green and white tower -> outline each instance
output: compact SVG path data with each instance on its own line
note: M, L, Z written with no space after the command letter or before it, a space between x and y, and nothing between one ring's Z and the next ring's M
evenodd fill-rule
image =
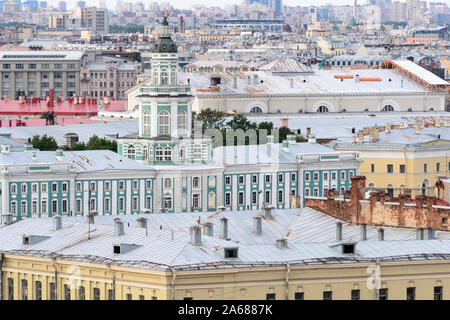
M164 10L163 15L164 20L159 27L158 36L152 50L152 78L150 84L141 86L137 97L139 110L139 133L118 138L118 153L141 162L156 165L165 165L187 163L206 163L211 160L212 146L211 139L194 138L192 134L192 102L193 98L190 86L178 84L178 60L177 47L171 36L170 27L167 20L168 12Z

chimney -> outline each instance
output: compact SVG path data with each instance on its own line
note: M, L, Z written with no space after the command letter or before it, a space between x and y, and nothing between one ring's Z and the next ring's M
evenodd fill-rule
M362 240L367 240L367 226L366 224L362 224L360 225L361 231L361 240L364 241Z
M136 219L139 228L147 228L147 219L142 217L141 217L137 219Z
M262 206L262 212L265 218L272 218L271 208L272 210L272 208L268 206L264 206L263 208Z
M289 144L296 144L296 135L290 134L291 135L287 135L287 140Z
M95 215L91 213L91 215L90 213L87 217L88 223L93 224L95 223Z
M311 134L311 129L312 128L308 127L306 129L306 137L308 138Z
M237 87L237 77L233 77L233 88L236 89Z
M283 127L289 127L289 119L287 118L280 118L280 128Z
M343 229L342 222L337 222L336 225L336 241L342 241L343 237Z
M32 159L33 161L37 161L37 155L36 151L33 151L32 155Z
M359 74L356 74L354 78L355 79L355 83L359 83L360 82L360 78Z
M58 215L57 215L53 217L53 231L56 231L62 229L62 217Z
M204 233L205 235L213 237L213 224L209 222L208 222L204 224Z
M63 154L63 150L61 149L57 149L56 152L56 158L58 161L62 161L64 158Z
M228 240L228 219L224 217L221 220L221 231L222 237L224 240Z
M316 140L315 135L309 135L308 138L308 143L316 143Z
M294 86L294 80L292 77L290 80L290 88L293 88Z
M379 241L383 241L384 239L384 229L382 228L378 228L378 239Z
M413 127L415 127L415 132L416 134L420 134L420 125L417 124Z
M7 144L2 144L1 147L1 153L8 154L10 150L10 146Z
M389 124L385 124L385 133L389 133L390 132L390 128Z
M375 142L376 140L375 134L375 130L374 128L370 128L369 131L369 142Z
M267 138L267 144L274 144L275 137L272 135L268 135Z
M247 84L251 84L251 76L249 75L247 75Z
M33 149L33 148L32 144L28 143L27 142L24 146L24 151L27 152L32 151Z
M364 199L365 182L366 178L365 176L352 176L351 178L350 176L351 184L351 192L352 202L354 202L354 205L357 205L357 202Z
M196 246L200 246L202 243L201 234L201 230L200 226L193 226L190 228L191 238L191 244L195 245Z
M114 235L116 236L120 236L124 235L124 225L122 221L118 218L117 218L115 219L114 220Z
M417 229L416 232L416 239L419 240L424 240L424 230L420 228L421 229Z
M258 80L258 74L254 74L253 76L254 82L254 84L258 84L259 83Z
M284 140L282 143L282 150L287 153L289 152L289 144L287 140Z
M254 231L255 235L259 236L262 235L262 217L260 216L255 216L254 219Z

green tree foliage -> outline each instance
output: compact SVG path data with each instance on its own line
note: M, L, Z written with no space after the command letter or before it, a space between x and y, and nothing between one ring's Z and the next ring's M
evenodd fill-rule
M86 146L87 151L88 150L110 150L116 152L117 152L117 142L113 140L109 140L104 138L99 138L99 137L95 135L91 137Z
M57 149L58 147L56 140L51 136L47 136L46 134L42 136L42 137L38 135L33 136L31 140L31 144L33 145L33 148L38 149L41 151L53 151Z
M241 129L244 131L246 131L250 129L256 129L257 127L256 123L253 123L248 120L244 115L240 114L237 114L233 117L234 118L226 123L227 127L234 130Z
M87 148L85 143L83 142L78 142L80 143L76 143L71 146L71 150L75 151L79 151L86 150Z
M120 25L114 24L111 26L110 27L110 33L144 33L144 25L140 24L129 23L125 25Z
M203 123L202 124L202 129L204 133L207 129L216 129L220 130L224 128L225 116L226 115L222 112L209 109L211 108L206 108L208 109L203 110L198 114L191 118Z
M294 132L287 127L280 127L279 130L279 141L280 143L287 139L287 135L294 134Z
M386 29L384 25L381 25L380 28L381 31L385 31Z
M355 17L352 17L352 19L350 25L352 26L356 26L357 25Z

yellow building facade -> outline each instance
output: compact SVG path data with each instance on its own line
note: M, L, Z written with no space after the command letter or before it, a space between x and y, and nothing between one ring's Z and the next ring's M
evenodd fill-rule
M448 260L427 260L387 262L361 262L338 264L291 265L220 268L193 270L178 268L163 271L150 268L141 268L85 262L73 260L61 260L11 254L3 254L2 263L3 299L26 300L106 300L110 299L123 300L130 299L137 300L142 299L175 300L190 299L219 300L290 299L321 300L325 297L335 300L349 300L357 297L362 300L375 300L387 295L388 300L405 300L412 291L416 300L450 299L450 277ZM377 266L380 277L378 283L375 277ZM380 290L376 290L376 284Z

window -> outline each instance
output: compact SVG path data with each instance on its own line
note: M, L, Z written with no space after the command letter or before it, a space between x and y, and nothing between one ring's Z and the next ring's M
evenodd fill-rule
M151 196L147 196L146 198L145 207L146 209L151 210L152 204L151 206L152 202L152 198Z
M123 197L120 197L119 200L119 211L122 211L122 213L125 209L125 201Z
M276 300L276 294L272 293L268 293L267 295L266 293L266 300Z
M382 110L382 112L390 112L394 111L394 107L391 105L385 105Z
M226 185L230 185L231 183L231 177L230 176L226 176L225 179L225 183Z
M21 215L23 216L27 216L27 202L28 201L24 200L22 201L21 202Z
M271 195L270 191L266 191L265 194L265 202L266 204L270 204L271 202Z
M165 180L164 178L164 189L171 189L172 187L172 180L170 178L166 178Z
M10 209L12 214L16 214L17 212L17 202L15 201L11 201L11 209Z
M240 205L244 205L244 194L242 191L238 193L238 204Z
M405 173L405 165L403 164L402 163L399 167L399 172L401 173Z
M193 152L192 150L193 156L193 158L198 160L202 158L202 148L200 144L195 144L193 147Z
M33 183L32 186L32 193L37 193L38 191L38 184L37 183Z
M168 112L166 111L161 111L159 114L159 134L162 135L168 135L170 132L170 116Z
M314 172L313 177L313 178L316 183L319 179L319 174L316 172Z
M21 282L21 300L28 300L28 281L24 279L22 279Z
M70 300L71 296L70 298L70 286L66 284L64 286L64 300Z
M106 192L110 192L111 190L111 182L107 181L105 181L104 184L104 188Z
M3 64L3 68L6 69L10 69L10 64Z
M38 205L37 200L33 200L32 203L32 214L33 216L37 216L38 212Z
M427 171L427 164L424 164L424 173L428 172Z
M304 300L304 293L302 292L295 292L294 297L295 300Z
M132 210L134 211L138 210L138 197L133 197L132 200Z
M194 177L192 181L192 184L194 188L199 188L200 186L200 181L199 177Z
M144 111L143 114L143 134L146 135L150 135L151 121L151 116L149 111Z
M149 192L152 188L152 181L150 180L146 180L146 188Z
M283 191L284 190L279 190L278 193L278 203L280 203L280 204L284 202Z
M443 300L443 287L441 286L435 286L434 289L434 300Z
M382 289L379 289L379 300L388 300L388 289L386 288Z
M307 188L305 190L305 196L310 196L310 190L311 189Z
M172 150L170 146L166 146L164 149L164 161L171 161L171 158Z
M68 190L68 185L65 181L63 184L62 182L62 192L67 192Z
M23 183L22 185L21 183L21 193L27 193L27 184Z
M133 180L133 190L136 191L138 190L138 180Z
M132 300L132 294L126 294L126 300Z
M415 287L409 287L407 288L406 299L409 300L415 300Z
M100 289L98 288L93 288L93 300L100 300Z
M155 157L156 161L162 161L164 160L163 153L163 148L161 146L157 146L155 149Z
M56 295L56 287L55 283L51 283L49 284L50 286L50 300L56 300L57 296Z
M127 157L132 160L135 160L136 152L135 147L133 145L129 145L127 151Z
M265 181L266 183L270 183L271 181L271 175L267 175L269 174L265 175Z
M16 64L15 67L17 69L24 69L24 65L22 64Z
M318 188L314 188L313 191L313 196L316 197L318 196Z
M284 179L284 174L278 174L278 181L279 183L283 183Z
M186 111L182 110L179 110L177 116L177 128L179 131L179 133L183 133L185 132L187 128L186 129L187 122Z
M296 182L296 173L291 173L291 182Z
M332 300L332 291L324 291L323 294L323 300Z
M41 214L47 213L47 202L46 200L42 200L41 205Z
M42 285L41 281L35 281L35 300L42 300Z
M324 181L328 181L328 172L324 172L323 175L323 179Z
M257 175L252 175L252 184L256 184L257 182Z
M145 300L145 296L143 295L139 295L139 300Z
M36 64L30 64L28 65L29 69L36 69Z
M336 172L332 172L331 176L332 178L332 180L336 180L336 175L337 173Z
M119 189L120 191L124 191L125 187L125 185L124 181L119 181Z
M252 203L253 205L257 204L257 193L258 192L254 191L252 193Z
M81 211L81 199L76 199L75 206L75 211L76 213L80 213Z
M192 203L194 209L196 209L200 208L199 202L199 198L200 198L199 194L193 194Z
M360 290L351 290L351 300L360 300Z
M8 278L8 300L14 300L14 279L12 278Z
M54 68L57 69L62 69L62 64L54 64Z
M311 173L307 172L305 174L305 181L308 182L310 181L310 174Z
M114 291L112 289L108 289L108 300L114 300Z
M244 182L244 176L240 175L238 178L238 182L239 184L243 184Z
M80 286L78 289L78 300L85 300L85 288L84 286Z
M58 184L56 183L52 183L52 192L57 192L58 188Z
M11 184L11 192L12 194L16 194L17 192L17 185L15 184Z
M67 213L68 211L68 201L67 199L63 199L62 202L62 211L63 213Z
M166 209L171 209L172 207L172 198L170 197L165 197L163 201L163 208Z
M340 176L341 174L341 180L345 180L346 178L346 172L345 171L341 171Z
M387 173L393 173L393 165L391 164L387 164Z
M440 163L436 163L436 172L439 172L440 170Z
M319 106L319 109L318 107L317 112L321 113L325 113L330 111L329 110L328 107L324 106Z
M230 192L226 192L225 195L225 206L230 206L231 204L231 196Z

